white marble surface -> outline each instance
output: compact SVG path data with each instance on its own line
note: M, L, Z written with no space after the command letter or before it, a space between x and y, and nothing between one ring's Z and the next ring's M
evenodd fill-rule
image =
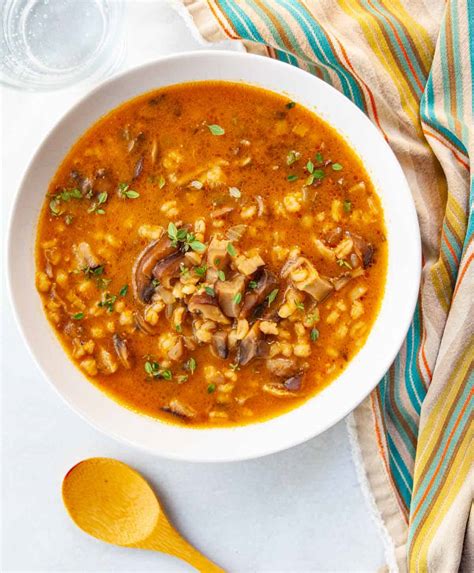
M168 556L108 546L86 536L69 521L61 504L60 486L63 475L75 462L90 456L112 456L129 463L143 473L159 492L172 519L189 540L231 572L269 571L376 571L383 563L382 544L357 483L344 423L339 424L319 437L297 448L259 460L233 464L197 465L162 460L126 447L98 433L68 409L42 378L25 348L15 324L3 283L2 294L2 487L2 571L189 571L187 566ZM72 103L82 95L84 89L35 94L3 89L1 93L3 158L2 201L2 244L5 236L8 213L22 173L33 151L50 128ZM201 48L178 16L165 2L129 2L127 18L128 52L125 66L177 51Z

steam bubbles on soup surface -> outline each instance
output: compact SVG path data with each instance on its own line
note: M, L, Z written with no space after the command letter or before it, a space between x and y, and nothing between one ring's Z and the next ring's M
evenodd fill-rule
M255 87L222 82L202 82L161 89L124 103L97 122L74 144L51 181L38 225L36 252L36 282L49 320L71 359L96 386L129 408L170 422L194 426L237 425L260 421L297 407L337 377L364 343L377 314L385 282L387 255L383 211L365 168L342 138L312 112L281 96Z

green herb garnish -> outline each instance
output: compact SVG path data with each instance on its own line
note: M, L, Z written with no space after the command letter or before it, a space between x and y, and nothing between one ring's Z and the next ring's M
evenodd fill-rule
M306 168L309 173L312 174L314 170L314 165L311 160L309 160L306 165Z
M312 328L310 332L310 338L312 342L315 342L319 337L319 333L318 329L314 328Z
M98 304L99 307L108 309L107 310L107 312L112 313L114 310L114 305L116 301L117 297L117 296L107 292L108 293L104 293L104 295L102 299Z
M272 290L271 293L267 296L268 306L269 306L273 303L277 296L279 291L278 287L277 289Z
M212 135L219 136L225 134L225 130L220 126L216 124L207 124L207 126Z
M215 297L215 292L213 288L208 286L206 286L205 289L204 289L207 294L212 297Z
M82 269L83 273L88 277L93 277L98 276L103 274L105 269L105 265L100 265L95 267L91 267L89 266Z
M315 314L308 314L306 317L306 321L310 323L308 324L313 324L316 320L317 319L317 315Z
M57 197L66 202L70 200L72 198L81 200L83 196L79 189L75 188L72 189L63 189L63 190Z
M302 302L295 302L296 307L299 311L300 310L304 311L305 309L304 303Z
M205 265L201 265L203 266L196 267L195 266L193 270L197 276L201 277L205 276L207 270L207 266Z
M126 284L122 286L119 292L119 295L122 297L126 296L128 292L129 287L128 284Z
M61 215L60 205L61 201L66 203L72 199L83 199L83 196L79 189L76 188L70 189L63 188L63 190L57 194L53 196L52 200L50 201L49 206L51 213L55 216Z
M78 320L82 320L84 317L84 313L82 312L80 312L73 315L72 316L73 319Z
M160 174L158 181L158 186L160 190L165 186L166 182L164 176Z
M237 304L241 304L240 303L242 299L242 294L239 292L235 294L233 298L233 302Z
M318 164L322 164L324 161L324 159L322 153L318 152L315 156L315 159Z
M163 379L167 380L171 380L173 375L172 374L171 370L167 369L166 370L162 370L160 371L160 375Z
M352 270L352 266L344 259L337 259L336 263L341 267L345 267L349 269L350 270Z
M119 197L123 198L134 199L139 198L140 194L132 189L130 189L130 185L126 183L121 183L120 182L118 191Z
M207 388L207 392L210 394L216 391L216 385L214 383L210 383Z
M104 204L107 200L108 199L108 195L107 192L100 192L98 196L98 200L97 204L100 205Z
M95 213L101 215L105 214L105 212L100 206L106 203L108 198L108 193L106 192L100 192L97 197L97 201L92 204L88 211L90 213Z
M289 151L286 158L286 162L288 166L290 166L300 159L301 155L298 151L292 150L290 151Z
M315 180L319 180L324 178L325 174L323 170L317 169L312 172L311 172L306 181L306 185L311 185L313 184Z
M182 243L182 248L186 253L190 248L194 251L199 252L203 252L206 248L204 244L195 238L194 234L190 233L184 228L180 228L178 229L174 223L170 222L167 229L168 235L173 247L178 247L178 243Z
M224 271L220 270L218 270L217 274L220 281L225 281L226 279Z
M258 285L257 281L256 281L253 280L248 283L248 288L252 290L256 288Z
M151 360L145 362L144 369L148 376L152 378L161 378L167 380L171 380L173 376L171 370L167 369L160 369L160 366L158 362Z
M233 257L237 256L236 255L236 251L235 248L231 242L230 241L227 245L226 250L229 255Z
M188 371L192 374L195 372L197 365L197 364L196 360L192 357L191 357L184 363L183 368Z
M65 218L65 224L69 226L70 225L71 225L74 218L72 215L66 214L64 220Z
M108 279L102 276L105 271L105 265L102 264L95 267L85 267L81 269L84 274L89 278L95 280L96 284L99 289L105 289L111 281L111 279Z
M298 178L298 176L294 174L290 174L289 176L288 174L287 180L291 182L293 182L297 180Z
M203 243L194 238L194 235L190 234L188 234L187 238L187 242L186 244L194 251L200 253L205 251L206 247Z
M155 361L146 361L144 365L144 369L147 374L151 377L156 377L159 375L159 371L160 367L159 363Z
M175 328L176 332L180 333L182 332L182 328L181 324L175 324Z
M104 289L107 288L110 283L112 279L103 277L97 277L96 280L97 287L100 289Z
M61 214L60 207L60 203L58 199L57 198L53 198L50 202L49 205L50 210L53 215L56 216L60 215Z
M296 106L296 102L292 101L291 101L287 103L285 107L288 109L292 109Z
M333 163L332 165L332 169L335 171L339 171L343 169L343 166L341 164L337 163Z
M352 204L351 201L347 200L346 199L343 203L343 207L345 212L347 213L351 212L352 208Z

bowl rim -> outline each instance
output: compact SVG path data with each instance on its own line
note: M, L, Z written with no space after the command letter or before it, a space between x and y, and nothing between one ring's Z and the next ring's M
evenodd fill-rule
M43 376L66 404L83 419L99 431L123 443L164 458L192 462L226 462L247 460L266 456L300 444L320 434L340 421L356 408L377 386L399 352L410 326L417 303L421 273L421 237L415 205L406 177L394 153L379 131L365 114L348 98L331 85L299 68L290 65L291 73L308 76L328 90L334 92L335 99L344 100L353 113L363 117L368 130L375 132L387 158L399 172L400 181L407 192L404 199L410 224L410 231L416 239L411 246L412 262L418 261L412 270L408 299L404 300L405 308L403 319L397 326L398 340L385 360L387 366L372 375L374 383L366 386L356 399L347 402L334 414L316 428L306 427L275 444L265 447L250 448L248 452L220 451L217 455L213 452L185 453L147 446L121 432L112 429L83 409L79 408L70 397L65 395L45 369L44 362L34 350L13 284L14 250L14 224L17 219L20 201L25 192L25 185L35 164L65 122L75 116L84 103L115 83L119 83L136 73L141 73L167 62L178 63L184 60L203 60L209 58L219 60L240 60L260 62L265 66L277 68L277 74L289 65L265 56L222 50L201 50L189 52L182 52L160 57L140 65L132 67L106 80L84 94L60 117L46 134L30 158L17 189L8 218L6 249L7 289L15 319L26 347ZM228 431L236 432L264 425L298 411L336 383L338 377L320 392L289 412L265 421L247 425L228 428L183 428L188 432L208 432L212 433ZM149 418L123 407L96 388L79 370L68 357L70 363L96 392L101 394L121 409L143 419ZM169 424L150 418L155 423L174 429L184 427ZM226 79L222 81L243 83L249 85L259 85L251 81ZM102 112L99 117L105 115L117 107L119 103ZM278 91L262 84L263 90ZM349 371L355 356L343 372ZM134 98L149 90L135 92ZM189 82L208 81L190 78ZM356 154L360 157L358 150L349 142ZM131 98L123 96L122 103ZM164 84L187 83L183 81ZM324 116L320 116L325 121L331 124ZM332 126L343 137L336 127Z

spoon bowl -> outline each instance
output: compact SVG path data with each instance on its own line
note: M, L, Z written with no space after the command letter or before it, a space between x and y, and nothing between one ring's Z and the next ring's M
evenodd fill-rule
M219 572L223 571L199 552L180 536L168 520L154 492L148 483L139 473L120 461L108 458L90 458L79 463L70 469L63 480L62 493L64 504L71 518L79 528L97 539L116 545L161 551L178 557L188 562L200 571Z
M125 464L116 460L104 458L93 458L79 463L70 470L64 478L62 491L64 503L73 521L84 531L105 542L126 546L140 542L152 533L161 511L158 501L152 489L142 476Z

